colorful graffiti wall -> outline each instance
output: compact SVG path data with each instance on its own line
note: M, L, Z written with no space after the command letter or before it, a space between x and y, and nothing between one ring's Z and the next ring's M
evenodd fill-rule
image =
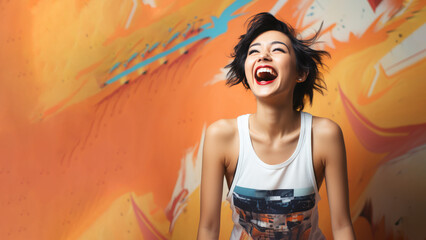
M90 0L58 1L38 0L16 1L5 0L0 2L0 239L195 239L199 216L199 190L204 129L211 123L222 118L232 118L255 111L255 101L251 94L240 86L229 88L225 86L226 65L230 62L230 54L240 34L244 32L246 19L255 13L267 11L290 23L305 37L311 36L323 21L322 42L315 47L331 52L325 77L328 88L326 95L314 95L314 105L305 111L329 118L339 123L343 130L347 147L351 213L358 239L425 239L426 193L426 114L425 110L426 68L426 2L419 0L362 0L358 1L318 0L223 0L219 1L191 0L132 0L112 1ZM328 239L332 238L326 190L324 186L320 192L322 199L319 206L320 226ZM229 204L223 201L220 239L228 239L232 226Z

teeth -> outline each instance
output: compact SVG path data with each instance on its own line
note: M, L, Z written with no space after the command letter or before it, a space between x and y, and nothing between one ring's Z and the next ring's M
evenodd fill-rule
M261 75L259 74L262 73L266 72L271 74L275 76L276 76L276 74L274 70L270 68L266 67L262 67L262 68L257 69L256 74L257 76Z
M260 68L259 70L258 68L258 72L267 72L272 73L272 70L269 68Z

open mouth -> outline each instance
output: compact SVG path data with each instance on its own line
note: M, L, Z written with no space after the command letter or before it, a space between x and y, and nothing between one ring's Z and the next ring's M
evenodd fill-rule
M271 66L260 66L256 68L255 74L255 78L256 82L260 85L265 85L273 82L276 78L278 74L276 72Z

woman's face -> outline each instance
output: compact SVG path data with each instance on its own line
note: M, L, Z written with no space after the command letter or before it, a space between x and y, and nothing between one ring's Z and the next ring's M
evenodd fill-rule
M266 98L279 96L280 100L284 97L292 100L293 96L293 91L299 77L296 70L296 60L293 48L290 39L284 34L278 31L267 31L258 36L251 44L248 50L247 57L245 63L245 74L251 90L257 98Z

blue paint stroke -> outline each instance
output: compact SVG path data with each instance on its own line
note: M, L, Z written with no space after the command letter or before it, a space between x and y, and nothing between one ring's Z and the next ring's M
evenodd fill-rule
M179 36L181 34L178 32L174 34L169 40L166 44L167 45Z
M159 44L159 42L157 42L147 51L149 52L153 51Z
M172 48L156 55L143 61L128 69L120 73L108 80L105 84L106 85L110 84L131 73L132 73L145 66L176 51L181 48L189 45L193 43L207 38L211 41L228 30L228 22L237 17L241 15L233 15L233 13L253 0L235 0L231 5L226 8L218 18L214 16L211 17L213 24L213 28L211 23L206 24L201 27L203 30L196 36L187 39L179 43ZM158 41L150 50L158 46Z
M110 73L116 69L117 68L118 68L121 63L120 62L116 63L110 70L109 73Z
M138 54L139 53L134 53L130 58L128 61L129 62L135 58Z

